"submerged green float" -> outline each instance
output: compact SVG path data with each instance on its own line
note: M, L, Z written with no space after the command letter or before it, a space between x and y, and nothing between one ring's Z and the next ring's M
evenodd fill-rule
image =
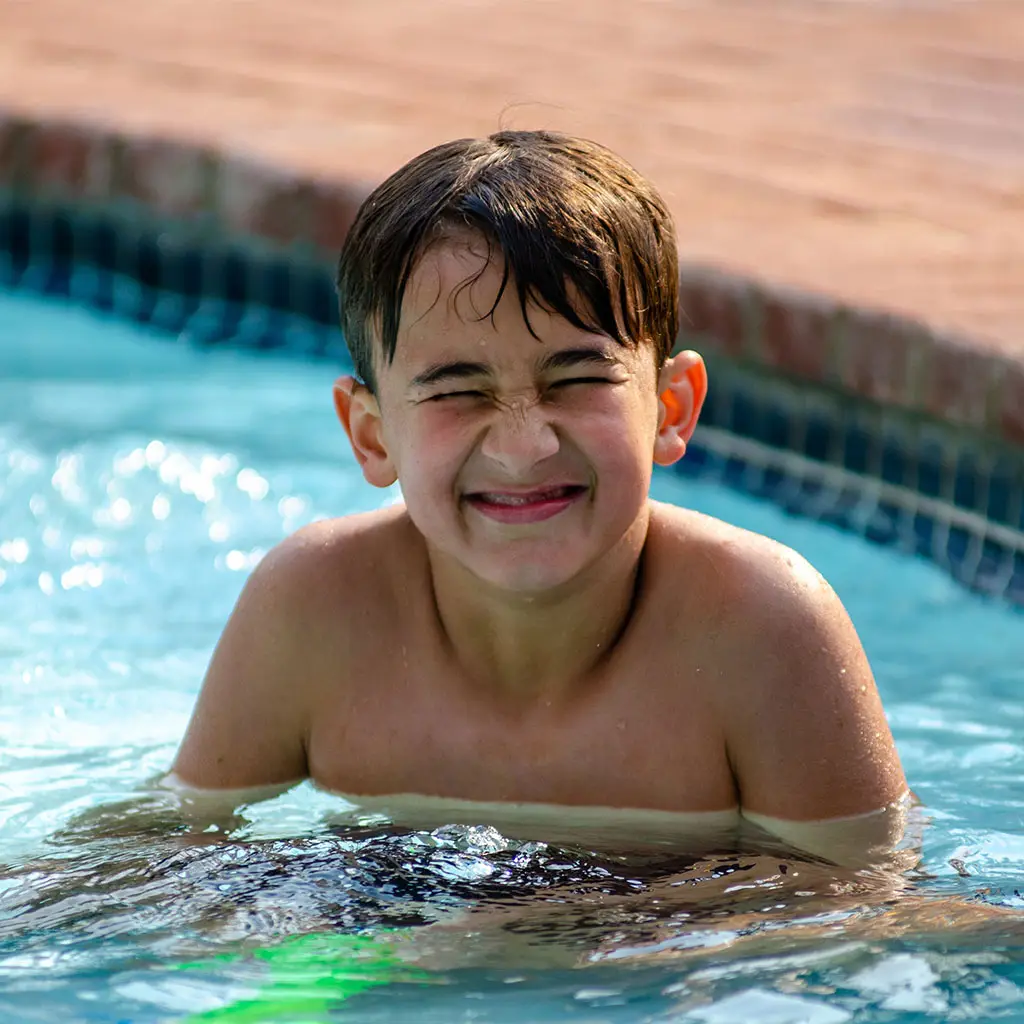
M193 1014L185 1018L183 1024L264 1024L287 1021L291 1024L313 1024L327 1019L324 1014L343 1000L368 989L396 982L408 983L426 980L430 975L404 963L397 954L393 939L399 932L392 930L377 936L318 933L291 938L274 947L258 949L241 954L230 954L181 965L180 970L208 970L219 965L249 960L266 964L266 976L252 995L222 1007Z

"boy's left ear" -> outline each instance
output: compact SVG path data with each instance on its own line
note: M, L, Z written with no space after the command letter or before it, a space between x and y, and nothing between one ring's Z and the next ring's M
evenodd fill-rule
M670 358L661 369L658 385L659 419L653 457L656 464L666 466L677 462L685 453L687 444L695 429L707 392L707 371L702 357L695 351L685 350Z

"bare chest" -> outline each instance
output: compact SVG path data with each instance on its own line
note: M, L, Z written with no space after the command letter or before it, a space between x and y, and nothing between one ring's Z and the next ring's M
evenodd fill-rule
M379 664L372 687L361 688L335 706L324 706L311 733L308 754L310 774L322 786L344 793L370 795L413 793L464 800L650 808L672 811L709 811L732 807L738 802L720 725L702 692L700 678L672 680L672 685L638 668L603 680L577 702L549 709L541 702L524 713L511 714L459 690L427 661L416 668L394 659L386 673Z

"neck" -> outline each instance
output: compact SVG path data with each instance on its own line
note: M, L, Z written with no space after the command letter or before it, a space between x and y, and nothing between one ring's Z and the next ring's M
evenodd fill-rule
M563 701L611 654L631 618L650 516L646 510L611 551L564 586L544 593L511 593L492 588L433 550L430 554L432 580L440 624L458 662L476 688L512 705Z

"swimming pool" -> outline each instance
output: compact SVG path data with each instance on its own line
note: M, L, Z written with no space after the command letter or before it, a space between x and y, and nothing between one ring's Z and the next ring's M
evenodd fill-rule
M142 836L50 840L85 809L124 799L168 764L185 726L207 659L247 572L270 546L305 522L398 499L362 484L330 405L330 384L338 370L332 363L193 346L71 306L0 292L0 862L41 867L0 881L0 1020L13 1021L344 1020L814 1021L1024 1020L1024 915L970 936L865 928L866 915L824 910L794 887L731 859L659 865L510 839L482 826L412 834L369 819L337 827L341 802L306 785L243 813L230 832L182 833L174 817L156 810ZM1017 888L1024 868L1024 622L1020 610L970 594L936 566L801 518L707 480L666 473L655 478L654 493L776 537L806 555L833 583L851 613L871 658L908 777L931 815L916 892L941 908L963 899L1024 910ZM461 910L479 901L510 909L513 917L460 918ZM666 874L681 880L682 903L670 906L656 882ZM571 888L580 904L542 902Z

